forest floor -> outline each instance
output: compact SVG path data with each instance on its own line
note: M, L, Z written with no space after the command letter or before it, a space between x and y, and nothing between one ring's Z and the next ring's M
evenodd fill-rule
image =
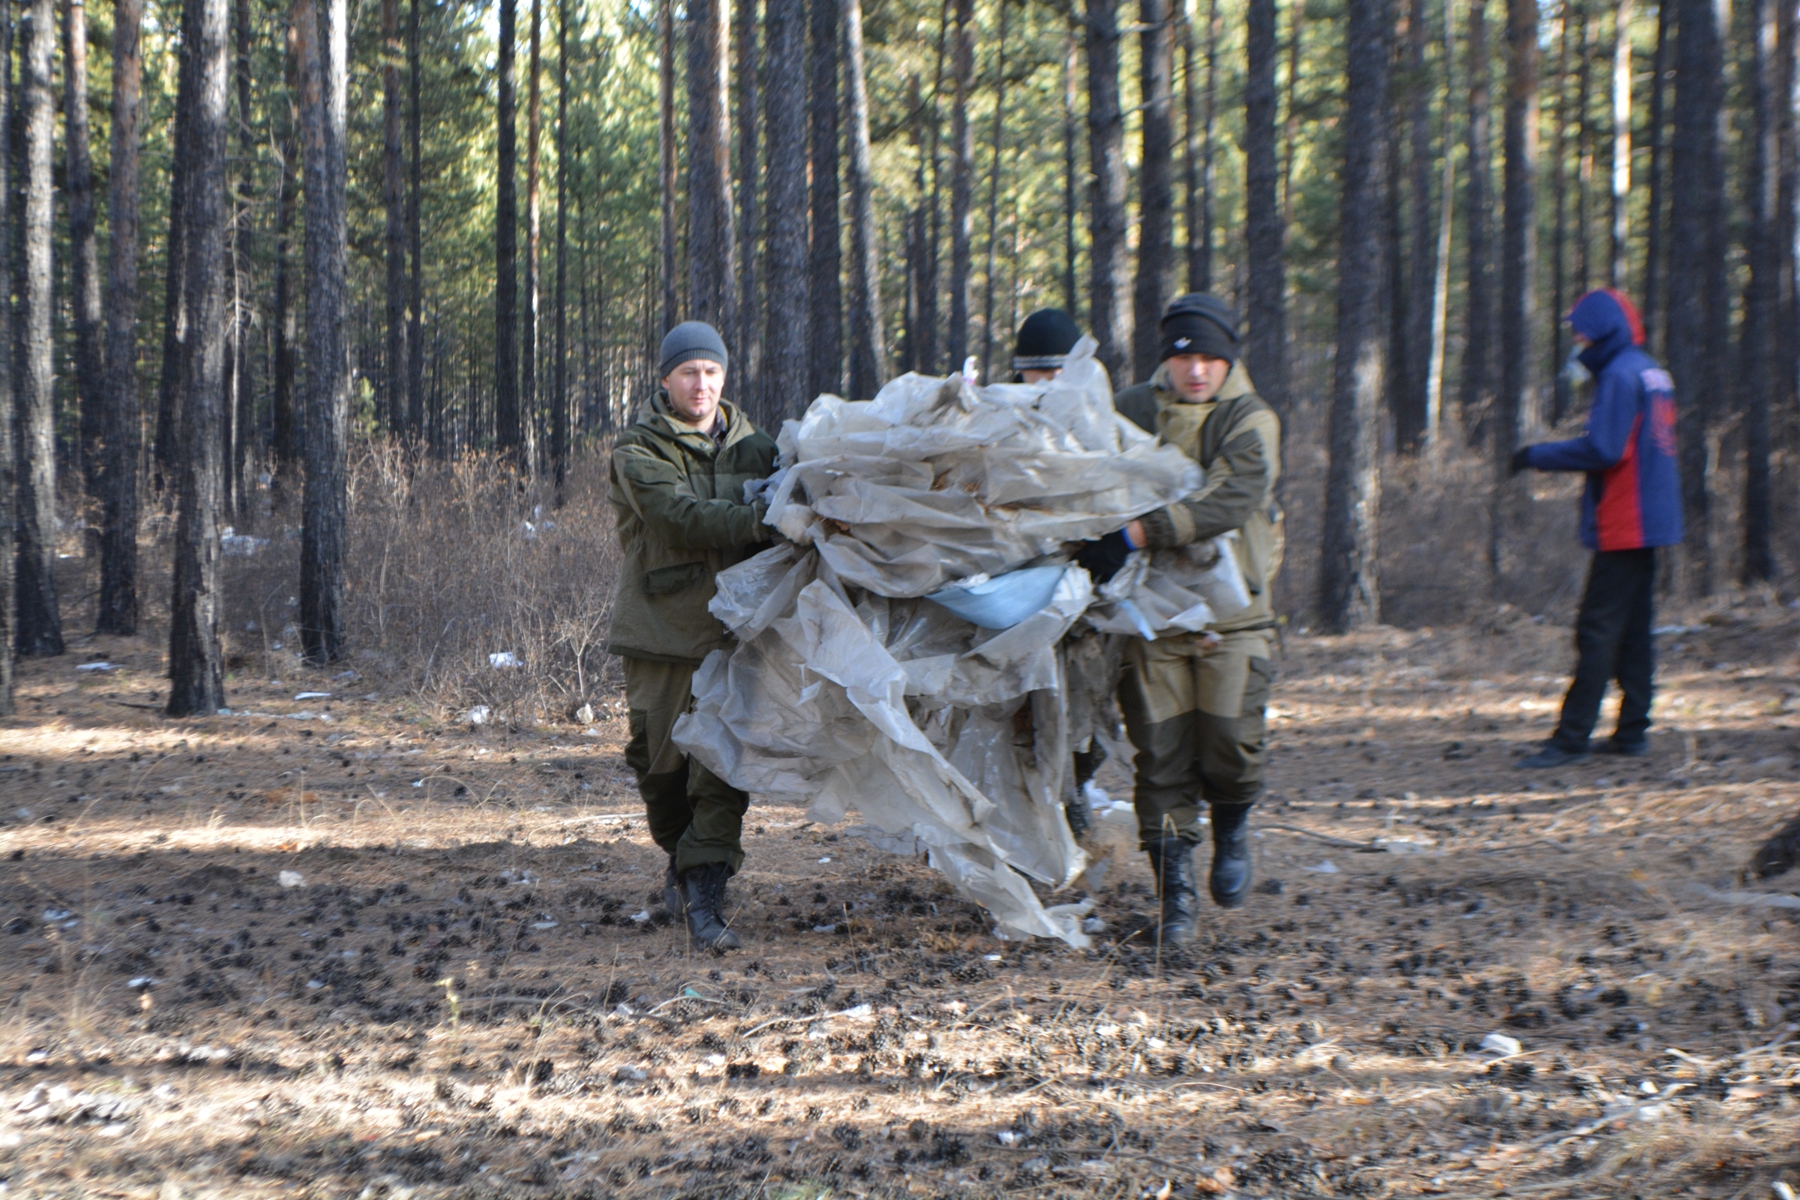
M1146 941L1150 876L1133 852L1103 880L1093 948L1003 941L920 860L891 857L790 807L755 807L731 901L744 950L700 955L648 900L662 873L620 756L626 726L614 703L595 725L513 731L443 721L384 680L326 673L231 679L232 716L175 722L160 716L161 648L143 641L77 639L66 658L23 663L20 715L0 724L0 1191L37 1197L863 1196L868 1195L1759 1197L1800 1174L1800 930L1792 876L1746 884L1740 874L1756 846L1800 807L1800 611L1772 606L1726 608L1658 640L1664 656L1653 755L1526 775L1510 765L1551 727L1570 658L1567 633L1504 610L1468 627L1287 639L1272 721L1271 794L1257 815L1258 890L1241 911L1207 910L1203 934L1179 951ZM1518 1040L1516 1053L1481 1048L1490 1033ZM1127 778L1115 762L1102 782L1124 798Z

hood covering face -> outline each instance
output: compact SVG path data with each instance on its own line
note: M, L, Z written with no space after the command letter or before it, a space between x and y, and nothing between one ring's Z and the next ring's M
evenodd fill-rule
M1615 288L1593 290L1581 298L1567 316L1573 331L1592 343L1578 355L1580 362L1596 375L1618 354L1633 345L1643 345L1645 338L1641 318L1629 298Z

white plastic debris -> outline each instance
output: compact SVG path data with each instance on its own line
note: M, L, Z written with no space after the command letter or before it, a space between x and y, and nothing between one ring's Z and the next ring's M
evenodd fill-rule
M300 887L304 885L304 876L299 872L284 870L278 874L278 884L285 889L291 889Z
M1496 1032L1491 1032L1483 1038L1480 1044L1480 1048L1503 1056L1513 1056L1522 1052L1522 1042L1512 1037Z
M107 662L91 662L77 665L75 669L79 672L108 672L116 669L114 664Z
M1315 865L1302 867L1305 871L1322 874L1335 874L1340 873L1340 869L1330 860L1326 859Z
M642 924L651 920L649 911L646 909L631 915L630 919L634 922Z
M478 705L471 708L465 715L465 719L470 725L483 726L490 722L492 715L491 709L485 705Z
M516 654L510 651L502 651L488 654L488 658L491 667L496 669L515 668L519 667L521 663Z
M295 702L319 699L327 699L332 697L332 693L328 692L314 691L303 691L295 694L294 698Z

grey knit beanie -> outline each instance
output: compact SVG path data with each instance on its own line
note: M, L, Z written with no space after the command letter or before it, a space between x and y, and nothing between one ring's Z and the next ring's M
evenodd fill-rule
M669 331L662 341L660 351L661 364L658 373L658 379L665 377L680 364L696 359L710 360L724 367L728 367L728 353L721 336L710 324L698 321L688 321L679 324Z

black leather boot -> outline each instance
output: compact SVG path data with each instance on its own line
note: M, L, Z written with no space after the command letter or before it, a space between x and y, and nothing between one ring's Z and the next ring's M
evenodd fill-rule
M665 875L661 892L661 901L664 908L673 916L680 917L683 912L681 884L676 872L674 858L671 854L665 870Z
M1192 870L1192 846L1180 837L1166 837L1152 842L1146 847L1160 899L1160 941L1169 944L1180 944L1191 940L1195 932L1197 891Z
M739 948L742 943L738 936L726 926L722 913L726 881L730 875L730 868L725 863L710 863L691 868L681 875L682 894L691 941L697 947L723 950Z
M1242 905L1249 894L1252 878L1248 818L1250 806L1213 804L1211 808L1211 822L1214 853L1209 874L1209 887L1215 903L1221 907L1232 908Z

